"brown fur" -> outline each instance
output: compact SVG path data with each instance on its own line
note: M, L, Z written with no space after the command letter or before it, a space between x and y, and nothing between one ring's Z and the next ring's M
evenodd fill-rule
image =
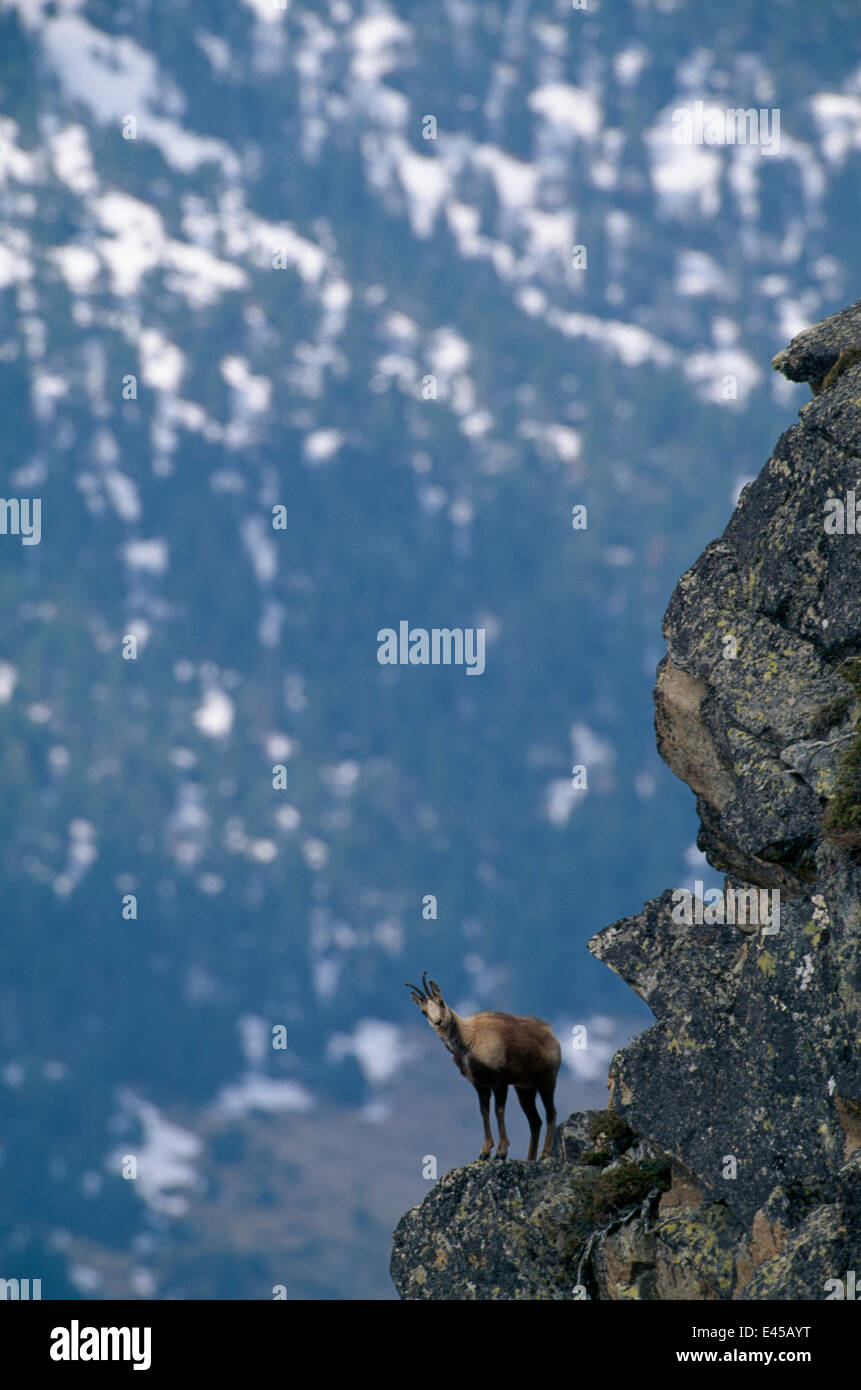
M446 1005L438 985L423 976L423 989L410 985L412 997L451 1053L460 1071L473 1085L478 1093L486 1138L479 1157L488 1158L493 1145L489 1121L490 1095L494 1095L499 1130L498 1157L506 1157L508 1141L504 1123L504 1110L509 1085L514 1085L530 1126L530 1141L527 1159L535 1159L541 1123L535 1102L536 1094L540 1094L546 1112L547 1130L541 1156L549 1155L555 1131L554 1091L561 1060L561 1047L546 1021L534 1017L487 1011L464 1018Z

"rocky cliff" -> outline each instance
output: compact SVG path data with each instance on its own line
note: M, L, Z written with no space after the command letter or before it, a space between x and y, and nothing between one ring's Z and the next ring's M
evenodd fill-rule
M552 1161L474 1164L448 1173L396 1229L391 1269L399 1294L408 1299L825 1299L856 1265L861 1241L861 305L860 301L798 336L772 363L792 381L809 383L814 393L755 481L745 487L730 523L678 583L665 617L666 656L659 666L655 694L658 748L666 763L696 792L700 848L726 877L722 901L684 903L670 890L595 936L588 947L648 1003L658 1021L612 1060L609 1111L574 1115L560 1128Z

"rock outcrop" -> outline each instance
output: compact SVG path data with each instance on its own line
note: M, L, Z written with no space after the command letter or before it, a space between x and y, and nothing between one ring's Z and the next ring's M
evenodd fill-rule
M543 1163L473 1164L448 1174L396 1230L392 1275L403 1298L821 1299L856 1266L861 1240L861 301L797 337L773 364L793 381L809 381L814 393L755 481L746 486L724 535L709 545L675 590L664 621L667 655L659 667L655 694L657 745L666 762L697 796L700 849L727 878L721 902L681 902L670 890L593 938L588 947L648 1003L658 1021L613 1058L610 1112L573 1116L559 1130L554 1160Z

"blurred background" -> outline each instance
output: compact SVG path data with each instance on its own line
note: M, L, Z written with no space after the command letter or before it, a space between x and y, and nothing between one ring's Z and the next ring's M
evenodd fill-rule
M855 0L731 0L712 8L689 0L571 1L278 0L0 0L0 474L3 498L41 498L41 543L0 534L0 1277L41 1278L43 1298L255 1298L388 1299L391 1229L439 1174L478 1155L479 1105L403 988L427 969L457 1009L498 1008L548 1017L564 1045L558 1110L604 1105L611 1054L650 1021L648 1009L584 948L590 935L667 888L720 881L695 849L694 799L656 757L651 694L664 609L678 577L726 523L738 494L808 396L769 369L793 333L858 297L861 61ZM399 624L487 629L486 670L378 665L377 630ZM780 147L676 145L672 112L695 103L780 110ZM525 1154L527 1123L511 1098L513 1155Z

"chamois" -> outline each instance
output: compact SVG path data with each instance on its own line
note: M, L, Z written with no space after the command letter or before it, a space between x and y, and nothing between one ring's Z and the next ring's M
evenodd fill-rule
M505 1158L510 1142L505 1129L504 1112L509 1084L513 1085L531 1128L527 1159L536 1159L541 1120L535 1101L536 1092L540 1093L546 1116L547 1128L541 1158L549 1156L555 1132L554 1090L561 1061L561 1049L548 1024L541 1019L498 1012L482 1012L462 1018L444 1002L438 983L428 982L423 971L421 987L407 983L412 998L451 1053L459 1070L474 1086L478 1094L484 1127L484 1142L478 1157L488 1159L494 1143L490 1125L490 1096L494 1095L499 1137L496 1156Z

